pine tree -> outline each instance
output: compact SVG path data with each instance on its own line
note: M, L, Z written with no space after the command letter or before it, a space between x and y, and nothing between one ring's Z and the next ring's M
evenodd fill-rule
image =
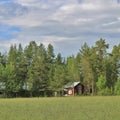
M53 79L54 75L55 69L55 58L54 49L52 45L50 44L49 43L47 50L47 69L48 81L48 85L47 83L49 92L51 91L50 87L51 88L50 84L52 80L53 82L54 77ZM48 94L49 94L49 93L48 92Z
M17 68L16 73L17 79L21 84L20 90L25 90L26 92L27 88L27 82L26 84L27 76L27 64L26 64L24 55L22 46L23 45L19 44L17 52Z
M92 56L91 53L92 55L91 48L85 43L81 48L80 53L82 58L81 59L81 65L83 80L83 84L84 82L85 88L87 93L91 93L91 89L92 89L92 93L93 95L95 90L94 85L95 87L94 83L95 85L94 81L94 77L93 66L91 65L93 65L92 61L93 63L92 59L94 59L90 56Z
M21 81L18 79L17 74L18 67L17 60L18 59L17 48L15 44L13 47L13 44L10 48L8 56L8 60L6 66L6 72L7 76L8 76L6 80L8 81L5 81L6 85L7 92L11 93L10 92L16 93L17 96L17 92L19 92L21 84Z
M104 57L105 59L107 55L107 51L106 51L109 46L108 43L107 45L104 39L101 39L97 41L96 44L95 48L96 48L97 62L97 66L98 64L97 69L98 77L102 75L104 75L106 78L106 64L104 60Z
M28 72L28 82L31 86L30 91L31 89L31 92L35 91L35 92L39 91L37 92L41 92L41 91L45 93L47 89L47 82L48 78L47 73L47 69L45 68L47 68L46 64L47 66L46 62L47 64L46 55L46 51L43 44L39 44L41 45L39 46L35 55L32 62Z
M61 90L62 91L63 91L65 83L66 83L66 71L64 65L57 65L55 68L55 70L53 80L50 81L50 89L55 92L59 93L58 95L60 95Z
M67 58L67 65L68 77L69 81L73 82L80 81L80 73L79 64L80 64L78 60L78 59L73 56L71 56Z

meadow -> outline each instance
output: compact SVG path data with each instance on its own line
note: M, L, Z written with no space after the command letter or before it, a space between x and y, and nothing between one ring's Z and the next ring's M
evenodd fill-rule
M48 98L24 98L4 99L0 99L0 120L120 120L120 98L119 96L115 96L111 97L112 96L108 96L106 97L68 97Z

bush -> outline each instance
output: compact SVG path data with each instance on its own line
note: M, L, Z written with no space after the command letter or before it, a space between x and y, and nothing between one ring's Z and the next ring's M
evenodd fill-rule
M115 85L114 92L115 95L120 95L120 79L119 77Z

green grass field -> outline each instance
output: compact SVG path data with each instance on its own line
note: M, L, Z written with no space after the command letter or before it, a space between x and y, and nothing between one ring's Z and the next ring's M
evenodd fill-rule
M51 98L26 98L8 99L0 99L0 120L120 120L120 97L116 96L117 97L71 97Z

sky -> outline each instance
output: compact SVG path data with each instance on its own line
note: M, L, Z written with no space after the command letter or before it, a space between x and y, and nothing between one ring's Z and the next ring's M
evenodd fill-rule
M11 45L14 44L18 45L20 43L25 47L30 41L34 40L38 44L43 43L46 47L49 43L53 45L56 54L60 53L64 56L69 56L73 54L77 54L82 45L86 42L87 44L91 46L95 45L95 42L101 38L105 39L109 46L110 46L109 51L114 45L118 45L120 42L120 0L0 0L0 52L4 52L8 51Z

